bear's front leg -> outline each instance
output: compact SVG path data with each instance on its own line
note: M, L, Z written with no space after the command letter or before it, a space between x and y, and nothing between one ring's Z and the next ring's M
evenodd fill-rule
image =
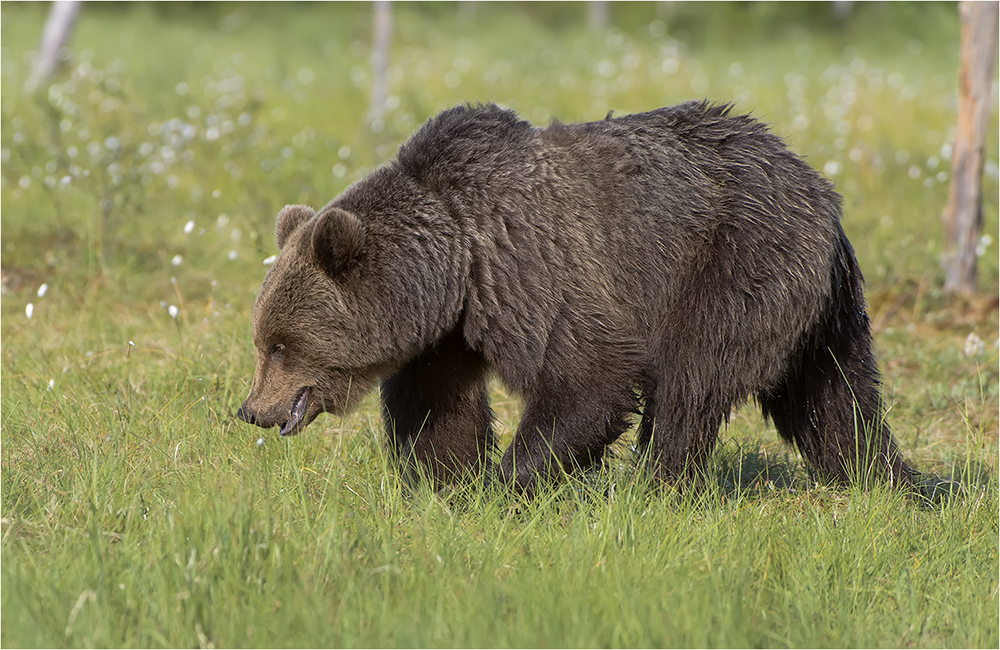
M481 474L488 466L490 454L497 448L486 382L486 365L481 355L469 349L459 333L453 332L409 363L382 384L383 419L391 451L401 463L412 471L414 461L419 462L437 483L449 482L469 474Z

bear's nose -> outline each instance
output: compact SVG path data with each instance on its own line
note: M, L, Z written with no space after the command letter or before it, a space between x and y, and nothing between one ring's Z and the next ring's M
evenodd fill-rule
M250 410L245 403L241 405L236 414L239 419L249 424L253 425L257 425L257 420L254 414Z

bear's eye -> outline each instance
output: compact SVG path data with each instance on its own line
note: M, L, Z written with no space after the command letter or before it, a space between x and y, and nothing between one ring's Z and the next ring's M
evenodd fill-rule
M279 343L275 344L271 347L270 354L277 354L283 352L285 349L285 345Z

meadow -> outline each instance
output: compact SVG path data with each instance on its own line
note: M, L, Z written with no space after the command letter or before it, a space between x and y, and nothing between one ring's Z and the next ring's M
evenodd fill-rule
M63 65L50 86L33 95L23 90L45 18L46 5L4 2L0 9L2 263L0 413L0 645L7 647L605 646L994 647L1000 646L998 531L998 306L998 124L994 111L987 142L978 295L959 299L943 294L941 212L946 202L957 107L958 17L953 3L858 3L840 19L827 4L615 3L608 30L589 29L583 4L395 3L385 119L372 127L366 117L370 84L370 4L85 4ZM290 440L235 420L255 365L249 314L274 245L273 218L286 203L320 205L391 157L409 133L434 112L462 101L497 101L536 123L598 119L704 97L727 102L764 120L844 193L844 224L862 266L893 431L906 457L922 472L926 497L819 485L751 404L733 415L712 464L709 488L694 495L651 483L628 462L626 439L616 462L526 500L473 483L440 492L405 484L383 451L376 394L349 417L324 416ZM492 399L505 443L518 423L518 399L496 384Z

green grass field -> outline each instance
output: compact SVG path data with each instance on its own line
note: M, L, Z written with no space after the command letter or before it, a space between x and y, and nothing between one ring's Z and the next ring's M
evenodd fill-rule
M593 646L998 647L998 627L998 126L993 113L988 141L979 297L954 301L943 294L941 209L945 206L957 104L958 22L954 4L858 3L844 22L833 21L828 5L612 5L612 29L598 34L587 28L584 5L396 4L387 118L381 131L366 128L371 5L86 4L66 64L49 90L31 96L22 91L45 19L45 5L3 3L2 12L2 380L2 624L0 646ZM349 418L322 417L301 435L287 440L235 420L254 368L249 313L274 246L273 218L286 203L322 204L392 155L405 136L435 111L462 101L497 101L540 124L639 111L701 97L728 101L768 122L845 194L845 225L864 270L894 435L931 487L955 493L932 504L883 490L839 490L812 483L798 457L749 406L733 416L711 470L717 479L696 497L651 484L623 461L525 501L471 484L441 493L405 487L383 452L376 394ZM496 385L493 398L505 442L517 425L518 400Z

